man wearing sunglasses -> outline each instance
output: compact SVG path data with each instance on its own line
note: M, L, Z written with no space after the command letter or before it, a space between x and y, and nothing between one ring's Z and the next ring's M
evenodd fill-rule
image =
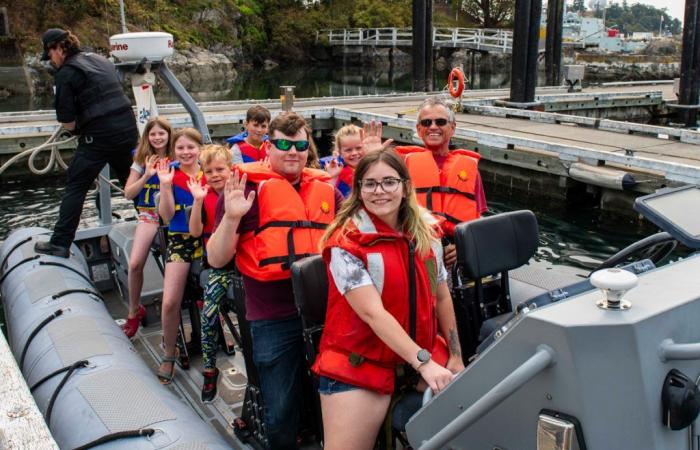
M236 264L242 275L245 292L246 317L250 323L254 363L259 373L260 385L265 405L265 422L269 447L273 449L296 449L301 397L301 380L304 363L301 322L295 306L289 267L295 260L318 253L318 242L343 201L342 193L329 183L330 178L325 171L306 168L311 138L310 131L303 118L295 113L283 113L270 122L269 168L260 162L242 164L228 182L217 206L217 227L207 244L208 260L213 267L222 267L236 255Z
M477 168L480 154L467 150L450 150L450 141L455 132L456 122L453 110L439 97L432 97L425 100L419 109L416 130L425 147L411 146L399 146L395 149L403 156L408 167L412 182L415 187L419 203L443 220L442 227L449 244L445 246L445 263L449 269L456 261L456 251L452 241L456 224L478 218L487 208L481 177Z

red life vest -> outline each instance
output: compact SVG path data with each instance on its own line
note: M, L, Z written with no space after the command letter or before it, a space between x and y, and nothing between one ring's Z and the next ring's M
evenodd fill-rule
M239 148L244 163L260 161L264 160L267 155L267 150L269 146L269 141L263 141L259 148L255 147L243 140L234 144Z
M219 195L215 190L210 187L203 201L203 206L205 217L205 221L203 225L202 236L203 244L205 248L212 233L213 234L216 217L216 206L218 201Z
M421 147L413 146L397 146L396 151L403 156L410 173L412 183L416 191L419 203L434 214L446 218L442 228L449 237L453 236L456 224L481 217L477 207L475 194L478 175L478 162L481 156L477 153L467 150L451 150L441 170L438 168L431 151Z
M174 233L189 233L189 225L186 208L193 204L193 197L187 185L190 178L188 174L181 170L178 165L174 170L172 186L175 210L173 216L168 224L169 232ZM200 170L196 176L202 186L208 183Z
M259 218L258 227L253 231L242 234L238 244L236 260L237 265L242 274L260 281L270 281L290 278L290 266L295 260L319 253L318 244L327 226L335 216L335 188L329 183L330 178L325 171L305 168L302 174L299 191L283 177L260 164L260 162L237 165L237 169L242 173L247 174L247 180L257 185L256 193L259 210Z
M381 297L384 307L411 336L409 296L409 260L415 261L415 342L422 348L432 349L437 335L436 301L438 268L434 249L425 257L409 255L409 240L363 209L350 221L348 233L337 229L323 248L323 258L329 265L331 256L331 247L339 247L357 257L362 261ZM329 294L325 325L318 356L312 369L316 374L328 377L385 394L392 394L394 390L395 367L405 361L389 348L355 312L337 288L329 272Z

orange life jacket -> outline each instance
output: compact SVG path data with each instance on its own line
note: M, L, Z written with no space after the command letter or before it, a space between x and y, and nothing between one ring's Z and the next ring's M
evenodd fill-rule
M434 214L446 218L442 228L449 237L453 236L456 224L475 219L480 217L475 196L478 168L479 154L468 150L451 150L441 170L437 166L431 151L421 147L413 146L397 146L396 151L403 156L410 173L412 183L415 188L419 203Z
M371 276L374 286L380 294L384 308L395 318L420 347L432 350L437 334L436 301L438 268L435 249L424 257L415 254L412 245L405 235L397 232L361 208L351 221L347 235L338 229L327 242L323 250L324 261L329 265L331 256L331 247L340 247L360 259ZM329 295L325 326L321 340L319 354L312 369L317 374L386 394L392 394L394 390L395 367L405 361L389 348L355 312L337 288L329 272ZM410 265L413 265L415 293L414 314L410 305Z
M259 210L259 221L256 230L242 234L238 244L236 263L242 274L260 281L270 281L290 278L290 266L295 260L319 253L318 244L327 226L335 216L335 189L329 182L330 178L325 171L305 168L302 174L298 192L285 178L265 167L258 162L237 165L237 169L242 173L247 174L247 180L257 185L256 191Z

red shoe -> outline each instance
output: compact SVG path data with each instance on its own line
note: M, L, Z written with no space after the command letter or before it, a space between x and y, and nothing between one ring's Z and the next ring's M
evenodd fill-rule
M139 308L135 317L128 318L123 326L123 330L127 337L131 339L137 332L141 323L145 325L146 313L145 308L141 305L139 305Z

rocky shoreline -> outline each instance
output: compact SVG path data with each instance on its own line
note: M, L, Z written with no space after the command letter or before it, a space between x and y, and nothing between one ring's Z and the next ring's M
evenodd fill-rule
M238 77L238 72L252 67L244 63L244 58L240 49L230 46L219 46L209 49L193 46L180 50L165 61L178 79L190 93L230 91ZM680 57L675 55L611 55L566 52L563 64L582 64L586 66L586 81L591 82L648 80L676 78L680 76ZM13 75L0 78L0 98L16 95L33 95L42 96L51 95L52 79L46 67L39 59L39 54L24 56L24 67L0 68ZM401 49L371 48L354 57L353 64L377 70L397 70L409 72L411 67L411 55ZM511 61L510 55L496 54L476 54L475 59L475 87L488 87L494 78L502 78L505 83L509 77ZM471 71L472 55L466 50L436 53L435 67L439 72L455 67L462 67L468 75ZM340 62L344 56L320 49L315 60L323 62ZM275 70L278 65L276 61L266 60L263 67L267 70ZM544 70L544 62L540 61L540 69ZM155 88L167 90L167 86L161 86Z

